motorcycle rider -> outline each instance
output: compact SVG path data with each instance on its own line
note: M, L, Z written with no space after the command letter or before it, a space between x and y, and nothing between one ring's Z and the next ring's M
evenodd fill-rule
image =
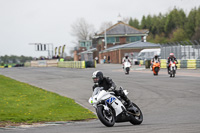
M131 61L128 55L126 53L125 58L124 56L122 60L123 66L123 70L124 68L124 64L125 62L129 62L131 65Z
M170 61L174 62L175 60L177 65L178 63L178 62L175 56L174 57L174 53L170 53L170 54L167 61L167 70L169 75L169 71L170 67L169 69ZM177 69L177 66L176 67Z
M122 89L116 90L116 86L114 82L113 82L111 78L107 77L104 77L102 72L98 70L99 71L95 71L92 76L94 83L93 90L93 92L95 88L98 87L103 87L103 90L112 91L114 92L116 96L120 96L128 105L126 106L128 107L127 110L135 112L137 112L137 111L134 107L132 103L124 93Z
M154 61L158 61L160 64L160 60L158 55L157 54L152 58L151 63L151 69L153 66Z

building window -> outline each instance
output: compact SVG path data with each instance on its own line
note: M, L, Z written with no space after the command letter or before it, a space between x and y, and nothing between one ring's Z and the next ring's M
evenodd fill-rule
M128 42L133 42L141 40L141 36L133 36L131 37L127 37L126 40Z
M107 37L107 43L114 43L119 42L119 37Z
M116 42L120 42L119 39L119 37L116 37Z
M81 46L81 47L85 47L85 42L80 42Z
M98 42L98 44L102 44L102 39L99 39Z

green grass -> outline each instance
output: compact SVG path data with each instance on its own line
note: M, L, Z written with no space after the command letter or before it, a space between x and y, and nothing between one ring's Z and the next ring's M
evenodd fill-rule
M25 83L19 82L10 78L0 75L0 122L2 123L6 122L17 123L34 123L38 122L57 121L69 121L82 120L96 118L96 116L90 111L75 103L75 101L69 98L61 96L57 94L38 88Z

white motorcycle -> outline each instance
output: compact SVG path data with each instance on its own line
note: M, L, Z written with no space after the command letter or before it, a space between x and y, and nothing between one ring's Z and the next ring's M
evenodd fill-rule
M89 102L96 110L97 115L99 119L104 125L108 127L112 127L115 123L116 122L128 122L128 121L134 125L138 125L142 123L143 119L143 115L140 109L137 105L133 103L134 109L135 110L131 112L126 109L127 107L126 108L127 103L122 99L121 100L120 96L115 96L114 92L105 91L102 87L96 87L93 92L92 97L90 97ZM128 94L128 90L124 90L120 87L124 92L126 96Z
M130 69L131 65L131 63L127 61L125 62L124 63L124 68L125 74L129 74Z
M170 66L169 64L170 70L169 71L170 77L175 77L176 71L176 62L174 61L170 61Z

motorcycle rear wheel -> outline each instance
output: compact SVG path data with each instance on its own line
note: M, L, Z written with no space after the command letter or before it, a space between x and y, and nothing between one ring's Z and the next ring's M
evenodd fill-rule
M142 112L138 106L134 103L132 103L134 107L135 107L139 110L139 114L138 112L139 115L133 115L129 116L131 117L130 123L132 123L134 125L140 125L143 121L143 116Z
M111 109L110 108L109 112L106 110L104 110L103 106L98 106L97 109L97 115L99 119L105 126L110 127L114 126L115 122L115 118L113 113Z

